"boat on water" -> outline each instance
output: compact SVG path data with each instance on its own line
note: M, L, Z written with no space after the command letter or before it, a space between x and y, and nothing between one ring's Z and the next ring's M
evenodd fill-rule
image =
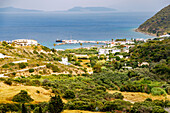
M62 40L58 39L57 38L56 42L62 42Z

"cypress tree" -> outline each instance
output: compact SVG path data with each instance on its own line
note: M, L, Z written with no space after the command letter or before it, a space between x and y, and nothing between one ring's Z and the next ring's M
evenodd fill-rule
M63 109L64 105L59 95L57 97L56 94L53 98L52 96L49 103L49 109L50 113L61 113L61 112Z
M26 108L24 104L22 104L22 113L27 113L27 112Z
M40 105L39 109L39 113L42 113L42 110Z

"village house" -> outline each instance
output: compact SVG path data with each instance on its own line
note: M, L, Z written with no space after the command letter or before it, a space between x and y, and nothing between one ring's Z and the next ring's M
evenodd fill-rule
M26 60L17 61L11 62L15 64L20 63L24 63L28 62L27 58Z
M75 56L78 58L88 58L90 57L86 54L87 55L76 54Z
M142 66L145 65L149 66L149 63L147 62L143 62L140 64L138 64L138 66Z
M133 68L129 66L124 66L121 68L126 69L128 69L129 70Z
M126 56L125 60L126 59L129 59L130 57L131 56Z
M65 65L69 65L68 60L68 58L66 57L62 57L62 61L60 63L64 64Z
M0 58L8 58L12 56L7 56L2 54L1 52L0 54Z

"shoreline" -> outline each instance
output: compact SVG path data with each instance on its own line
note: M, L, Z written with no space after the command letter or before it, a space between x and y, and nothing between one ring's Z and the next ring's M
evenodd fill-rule
M139 32L147 35L157 37L156 34L148 33L149 32L144 32L140 30L137 28L134 29L135 32Z

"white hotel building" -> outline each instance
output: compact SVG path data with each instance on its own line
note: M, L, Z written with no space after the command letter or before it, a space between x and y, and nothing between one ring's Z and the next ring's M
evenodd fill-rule
M12 42L13 42L17 45L23 46L27 46L36 45L37 47L38 43L36 40L28 39L15 39L17 40L12 40Z

